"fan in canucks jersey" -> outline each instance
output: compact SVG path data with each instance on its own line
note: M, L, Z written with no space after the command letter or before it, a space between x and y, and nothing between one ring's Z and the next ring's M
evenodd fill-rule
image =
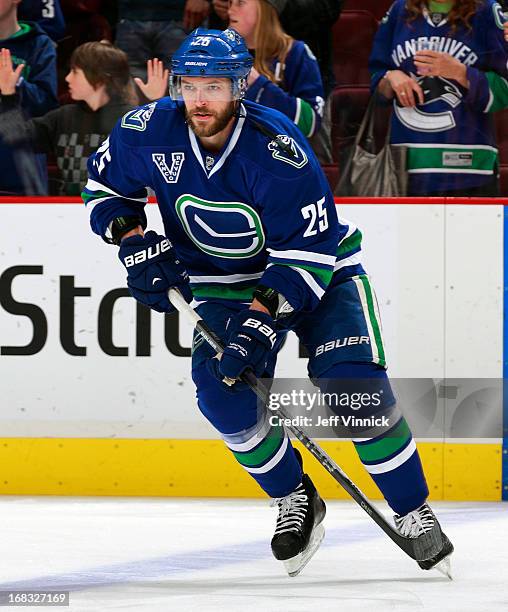
M278 350L288 331L295 331L309 352L309 373L328 392L339 378L369 379L385 390L382 405L375 408L391 419L390 429L355 441L360 458L398 517L400 530L416 537L436 533L436 557L427 562L430 567L451 550L426 502L428 490L412 434L396 406L385 371L386 361L374 292L361 263L361 232L352 224L338 217L328 183L304 136L289 118L278 112L242 99L252 60L241 37L235 31L195 30L172 58L171 96L127 113L89 162L89 179L83 194L93 231L119 247L119 257L127 272L127 283L134 298L158 311L171 312L166 290L177 286L188 301L193 300L199 314L225 340L226 348L220 362L200 335L194 337L192 372L200 411L213 424L236 459L280 508L271 548L291 576L299 572L322 542L325 507L282 426L272 423L267 414L259 414L255 395L238 380L247 367L259 375L273 375ZM146 230L146 185L155 191L166 237ZM224 383L224 379L237 380L231 387Z
M395 97L392 124L392 143L408 146L408 165L411 194L496 195L498 158L492 112L503 107L504 78L508 76L508 47L503 38L504 15L499 4L493 0L426 0L421 3L414 0L396 0L382 22L376 35L370 60L373 87L379 86L381 92L388 97Z

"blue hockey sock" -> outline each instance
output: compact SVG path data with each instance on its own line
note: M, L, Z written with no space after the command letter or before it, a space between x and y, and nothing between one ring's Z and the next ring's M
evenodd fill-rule
M281 425L270 426L268 416L264 421L248 430L233 434L223 434L224 441L242 467L250 474L270 497L283 497L295 490L302 480L302 471L288 437Z
M429 493L419 455L408 424L395 405L395 401L385 369L373 363L341 363L335 365L323 374L319 381L321 389L327 392L343 390L345 386L365 385L365 389L357 389L369 393L374 389L382 389L380 406L362 409L362 417L376 416L382 414L387 417L389 425L381 429L377 428L375 434L369 437L368 432L363 435L356 430L351 430L354 445L360 459L394 512L399 515L404 515L423 504ZM345 412L336 406L329 406L341 416Z
M203 362L193 369L193 379L197 388L198 407L203 414L220 433L224 441L242 467L249 473L270 497L283 497L295 490L302 480L302 471L288 437L282 426L270 424L270 415L265 411L258 408L256 396L249 389L235 393L228 392L211 374Z

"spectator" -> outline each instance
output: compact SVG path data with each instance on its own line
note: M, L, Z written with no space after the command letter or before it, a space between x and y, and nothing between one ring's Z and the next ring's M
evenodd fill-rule
M51 152L55 153L61 178L54 192L60 195L79 195L87 176L86 162L89 156L110 133L118 119L137 104L132 83L126 54L107 41L85 43L76 49L71 58L71 69L66 78L71 98L77 103L65 105L48 113L43 117L24 123L16 109L14 99L10 100L13 107L0 123L0 135L10 146L17 147L31 143L37 151ZM140 82L148 97L161 97L166 91L167 73L165 79L161 62L153 59L148 67L149 79L147 83Z
M280 23L279 14L284 8L287 0L231 0L229 8L230 26L243 36L251 52L255 57L254 66L249 74L246 98L280 111L290 118L308 138L314 135L320 128L324 104L322 81L316 59L306 44L294 39L284 32Z
M321 163L329 164L333 163L331 139L331 102L330 95L336 83L333 68L333 38L332 29L340 14L345 0L289 0L280 14L281 23L284 30L293 37L305 42L316 57L319 67L323 84L325 104L322 119L321 128L310 140L312 146Z
M503 13L498 3L493 0L424 0L396 0L382 22L375 38L370 61L373 88L377 88L386 98L393 99L392 143L408 147L409 191L411 195L492 196L498 193L498 155L492 118L488 112L500 105L496 98L499 80L495 73L507 77L508 48L503 39Z
M16 100L26 118L40 116L57 105L56 90L56 53L52 41L37 24L18 21L17 11L20 0L2 0L0 10L0 117L5 113L7 100L12 99ZM2 171L0 177L0 191L19 194L28 193L44 193L47 188L46 160L44 156L35 156L30 150L22 149L15 151L4 145L0 145L0 155Z
M224 30L227 26L229 20L228 13L229 4L229 0L212 0L211 5L211 9L209 17L209 27L215 29Z
M57 42L64 37L65 31L65 22L59 0L22 0L18 10L18 18L23 21L31 21L36 22L53 41Z
M189 32L200 25L208 15L210 7L208 0L153 0L148 3L144 0L118 0L119 22L117 26L116 41L117 46L124 50L128 56L132 74L137 77L145 78L147 60L154 57L162 57L167 68L170 62L171 57Z
M281 23L285 31L292 36L307 43L316 57L320 68L326 99L335 86L335 79L333 71L333 40L332 29L334 24L339 18L345 0L288 0L280 16Z

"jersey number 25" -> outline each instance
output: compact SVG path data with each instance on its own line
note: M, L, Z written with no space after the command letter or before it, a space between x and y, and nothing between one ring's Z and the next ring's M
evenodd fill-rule
M304 219L310 219L309 224L302 237L311 237L317 235L318 231L321 232L325 231L328 227L328 223L327 210L324 208L325 196L316 203L307 205L301 208L301 213Z

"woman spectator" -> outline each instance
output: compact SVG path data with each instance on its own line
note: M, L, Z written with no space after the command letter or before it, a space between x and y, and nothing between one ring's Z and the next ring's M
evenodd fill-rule
M504 16L500 5L493 0L396 0L382 22L375 38L370 63L373 90L377 87L382 95L393 100L392 143L408 147L409 191L411 195L441 195L492 196L498 194L498 158L493 121L489 111L500 106L496 99L500 77L507 77L508 48L503 39Z
M51 185L51 192L63 195L79 195L82 186L87 180L87 160L90 154L95 151L112 130L117 120L139 102L135 95L126 54L107 41L85 43L76 48L71 57L70 70L66 78L71 98L76 103L65 105L27 123L22 120L14 95L9 102L11 111L0 124L0 135L7 144L16 147L31 145L38 152L51 152L55 154L60 176L57 186ZM166 92L167 74L157 59L148 62L148 83L139 82L145 95L151 99L160 98Z
M279 16L286 4L286 0L231 0L228 11L229 25L242 35L255 59L253 68L248 78L248 87L246 98L280 111L290 118L308 138L312 137L320 128L324 104L323 86L317 62L307 45L294 39L284 32L280 23Z

